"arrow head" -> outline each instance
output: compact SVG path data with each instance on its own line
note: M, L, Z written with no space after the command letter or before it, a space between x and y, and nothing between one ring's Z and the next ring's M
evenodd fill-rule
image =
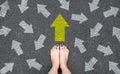
M119 10L119 8L111 6L110 7L112 12L110 13L113 13L114 17L116 16Z
M25 29L24 33L33 33L33 31L32 24L31 24Z
M100 34L94 30L95 29L90 28L90 36L93 37L101 35Z
M4 26L2 26L1 32L2 30L5 37L6 37L11 30L11 29Z
M66 2L62 2L60 8L64 9L68 11L69 11L69 9L70 1L64 1Z
M99 7L97 5L90 3L89 2L90 12L92 12L98 9Z
M113 27L113 35L112 33L113 36L118 35L120 35L120 29L116 27Z
M44 47L44 45L37 41L33 42L35 43L35 50L37 50L43 47Z
M37 4L38 13L42 12L43 10L44 12L44 8L45 9L47 5L39 4Z
M31 65L37 60L35 59L30 59L26 60L26 61L30 69L34 66Z
M103 55L106 56L113 54L112 50L111 50L110 46L107 46L106 50L108 51Z
M118 63L117 63L110 61L109 62L109 71L113 70L116 66L117 68Z
M85 63L85 72L90 71L95 69L89 65L91 64L88 63Z
M82 13L81 13L80 18L79 22L80 20L79 24L80 24L88 20L88 18Z
M59 14L51 25L51 27L55 27L60 28L69 27L69 25L66 20L65 20L61 14Z
M78 38L75 38L75 43L74 47L79 46L80 43L81 45L84 41Z
M10 72L12 72L14 64L15 63L5 63L7 70L8 68Z
M19 10L20 8L21 13L25 12L29 7L27 6L23 6L25 5L18 4Z
M10 49L15 49L21 45L21 43L17 41L13 40L12 43L12 48Z

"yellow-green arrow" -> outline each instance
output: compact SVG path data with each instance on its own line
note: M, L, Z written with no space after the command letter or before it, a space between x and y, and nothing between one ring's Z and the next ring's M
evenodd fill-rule
M59 14L56 18L51 25L51 27L55 27L55 41L57 42L61 42L65 41L65 27L69 27L69 25L66 20L65 20L61 14Z

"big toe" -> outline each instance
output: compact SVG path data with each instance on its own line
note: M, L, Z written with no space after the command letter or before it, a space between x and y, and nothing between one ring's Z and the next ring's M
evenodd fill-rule
M57 46L55 44L52 49L53 49L53 50L57 48Z

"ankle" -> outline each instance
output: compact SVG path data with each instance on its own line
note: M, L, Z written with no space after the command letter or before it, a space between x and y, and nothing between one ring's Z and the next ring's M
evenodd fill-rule
M48 73L49 74L58 74L58 69L56 67L52 67Z
M60 65L61 70L63 70L67 68L67 65Z
M59 69L59 66L54 65L53 64L52 69L57 70Z
M63 66L61 66L62 74L71 74L71 73L67 66L65 65Z

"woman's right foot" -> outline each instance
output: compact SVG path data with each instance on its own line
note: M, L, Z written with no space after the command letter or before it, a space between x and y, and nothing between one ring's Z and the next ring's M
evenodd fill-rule
M69 51L67 47L63 45L60 45L60 66L61 70L63 67L67 67L67 63L68 59Z

